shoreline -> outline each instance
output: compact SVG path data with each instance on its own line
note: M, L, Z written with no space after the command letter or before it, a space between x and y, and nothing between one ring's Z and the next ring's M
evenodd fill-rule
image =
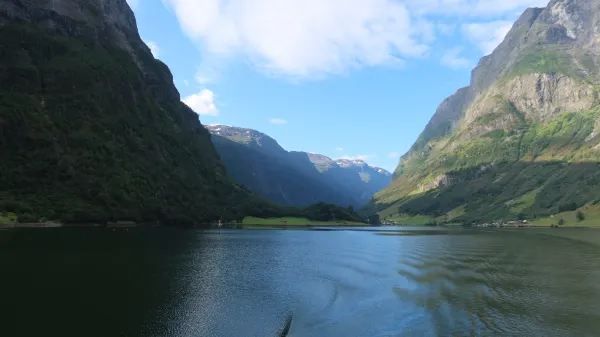
M50 222L26 223L16 223L0 224L0 230L21 229L37 229L60 228L98 228L117 229L140 228L146 228L161 227L161 225L144 223L126 222L118 222L102 224L98 223L79 223L81 224L71 223L67 224L49 221Z
M332 228L332 229L339 228L364 228L368 227L379 228L384 226L375 226L367 224L318 224L313 224L311 225L243 225L235 227L222 227L225 229L245 229L250 230L273 229L283 230L290 229L325 229Z
M0 224L0 230L15 229L19 229L23 228L23 229L46 228L61 228L65 227L63 224L54 222L43 222L41 223L18 223Z
M117 222L104 224L95 223L81 224L66 224L48 221L50 222L30 223L16 223L0 224L0 230L37 229L80 228L99 228L114 229L155 228L163 227L168 228L213 229L269 230L317 229L370 228L429 228L433 229L438 228L446 228L485 229L508 230L539 229L600 229L600 225L596 226L588 226L584 225L576 226L555 226L531 223L526 226L473 226L451 225L426 226L420 225L372 225L365 223L325 223L303 224L240 224L236 223L224 224L220 227L213 224L202 226L185 227L167 226L154 223Z

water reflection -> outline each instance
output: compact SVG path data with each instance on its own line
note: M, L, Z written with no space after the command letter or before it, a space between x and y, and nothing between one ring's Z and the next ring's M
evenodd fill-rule
M487 232L458 230L310 231L192 231L158 229L117 232L95 230L0 231L0 289L4 289L2 311L4 336L276 336L290 312L294 317L289 336L447 336L451 335L594 336L600 329L600 231L586 230L561 231L535 230Z
M593 335L599 326L595 323L590 326L589 320L597 319L597 301L600 295L598 284L598 247L577 241L566 241L556 237L545 237L540 233L499 232L487 235L477 233L472 236L450 236L434 240L423 239L415 250L402 260L398 273L413 287L395 287L394 291L402 302L411 303L426 310L436 335L476 335L487 334L543 336L570 336ZM575 265L579 272L573 271Z

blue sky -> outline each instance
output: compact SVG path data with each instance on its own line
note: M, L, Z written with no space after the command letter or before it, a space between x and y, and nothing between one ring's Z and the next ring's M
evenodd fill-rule
M300 150L324 154L334 158L359 158L393 172L401 155L408 150L443 99L469 82L470 71L480 57L490 52L502 39L515 19L528 7L545 5L547 0L387 0L128 0L136 15L141 35L156 56L170 67L183 100L195 110L204 124L223 124L257 129L275 138L288 150Z

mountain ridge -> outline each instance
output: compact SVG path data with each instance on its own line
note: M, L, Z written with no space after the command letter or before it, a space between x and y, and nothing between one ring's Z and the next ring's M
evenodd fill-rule
M456 221L478 221L499 218L537 217L558 213L561 204L568 203L567 199L577 200L577 208L597 200L596 194L589 192L584 199L570 194L558 196L560 190L554 191L555 203L547 203L544 196L535 194L557 174L569 175L579 171L575 166L579 163L594 163L599 160L598 117L599 94L600 34L596 28L600 20L600 1L553 0L544 8L527 9L515 23L503 42L489 55L484 57L473 71L470 86L462 88L443 102L413 146L403 157L394 174L394 183L376 196L376 207L383 217L398 218L413 214L428 214L435 222ZM513 163L515 167L525 163L537 169L523 171L532 174L538 169L546 175L530 179L540 180L536 188L523 192L516 186L491 191L499 180L492 173L499 175L512 171L508 163ZM533 199L527 207L508 207L528 193ZM464 200L468 195L457 192L458 185L474 194L472 200ZM596 171L592 170L587 183L596 186ZM486 187L475 184L478 176L488 177L485 181ZM551 166L556 162L572 165L572 169ZM501 211L490 211L483 201ZM546 171L546 167L554 167L556 171ZM524 181L515 176L515 181Z
M286 151L272 138L265 134L255 130L221 125L212 125L207 127L213 135L213 141L228 170L238 182L258 194L270 200L284 205L303 206L317 202L327 202L342 206L361 207L369 201L374 193L389 183L392 174L382 169L370 166L363 161L339 159L335 160L323 155L297 151ZM244 150L250 150L260 154L243 153Z
M191 109L182 103L168 67L154 58L139 36L133 13L125 0L78 1L70 0L8 0L0 2L0 169L0 212L17 213L19 221L32 222L47 220L82 223L101 223L118 220L188 225L206 224L221 219L234 219L242 217L245 207L254 202L249 194L230 180L210 141L210 136Z

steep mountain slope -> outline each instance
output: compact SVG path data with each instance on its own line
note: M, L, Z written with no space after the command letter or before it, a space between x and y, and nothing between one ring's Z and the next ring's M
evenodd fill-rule
M115 220L159 221L171 223L203 223L223 217L239 217L241 204L249 200L248 195L230 181L210 141L210 136L200 123L196 114L181 102L168 68L154 58L139 36L134 16L124 0L5 0L0 2L0 173L0 212L16 212L24 222L45 219L78 222L99 222Z
M545 8L529 9L521 16L500 46L489 56L483 58L472 74L471 84L443 102L411 150L403 157L391 186L376 196L376 205L384 219L402 218L407 215L426 214L438 221L478 221L498 219L532 218L582 206L600 200L600 98L600 0L554 0Z
M363 206L372 199L373 195L389 185L391 181L392 175L387 171L381 168L371 166L361 160L349 160L343 159L333 160L325 156L309 153L308 157L318 171L329 181L347 187L357 197Z
M335 161L325 156L300 152L287 152L273 138L254 130L218 125L207 127L213 135L213 142L228 171L238 182L257 194L282 205L303 206L319 202L327 202L342 206L350 206L360 207L369 201L374 193L385 187L391 180L391 174L382 169L372 167L361 161Z

